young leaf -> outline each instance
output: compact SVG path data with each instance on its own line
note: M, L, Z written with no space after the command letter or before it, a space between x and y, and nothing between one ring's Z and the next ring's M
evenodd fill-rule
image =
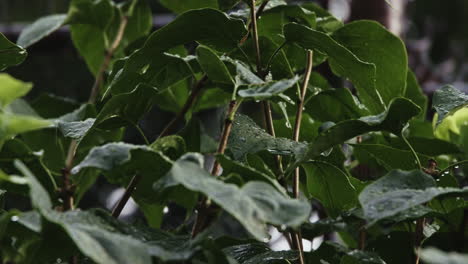
M33 87L32 83L26 83L14 78L8 74L4 73L0 73L0 81L2 88L0 91L0 109L2 109L11 103L15 100L27 94Z
M406 210L429 201L438 196L448 194L459 194L468 193L468 188L461 189L448 187L444 188L438 187L434 179L430 176L418 170L409 171L393 170L383 177L377 180L373 183L367 186L359 195L359 200L363 208L365 217L369 226L382 219L393 216Z
M328 215L335 217L357 205L357 194L355 189L349 180L347 175L337 167L325 162L314 161L309 163L302 164L307 176L307 188L310 195L314 198L318 199L323 205Z
M385 105L388 105L393 98L403 96L405 91L408 70L407 66L408 62L405 45L401 40L375 21L361 21L350 22L333 33L332 38L348 49L361 60L375 65L376 69L375 82L375 86ZM334 61L332 61L332 68L334 65ZM337 71L341 71L340 67Z
M284 26L284 32L286 40L291 43L296 43L305 49L313 49L325 54L329 57L330 64L334 66L333 68L337 74L350 79L356 87L360 98L363 103L373 114L381 112L385 109L385 105L379 92L376 88L376 68L374 64L368 63L361 60L358 57L345 47L326 34L322 32L300 25L291 23Z
M23 29L19 37L18 36L17 44L25 48L30 46L39 41L45 37L49 35L61 27L65 24L67 18L67 14L56 14L43 17L37 20Z
M171 169L166 176L171 178L177 183L192 191L200 192L204 194L239 221L256 239L263 240L268 236L266 223L282 226L296 227L308 219L310 211L310 205L305 201L291 199L285 195L277 191L270 185L263 182L251 181L240 188L233 184L227 184L215 178L202 168L202 156L198 154L186 154L173 164Z
M297 260L298 256L297 252L291 251L272 251L266 244L258 243L249 243L245 244L230 246L223 249L223 252L237 260L239 264L252 264L275 263L291 263Z
M10 41L1 33L0 34L0 71L2 71L11 66L14 66L19 64L23 62L27 55L27 54L26 50L21 47L16 45Z
M160 2L163 6L176 13L183 13L190 10L194 9L207 8L211 8L223 10L227 10L234 6L240 0L207 0L203 1L195 0L160 0Z

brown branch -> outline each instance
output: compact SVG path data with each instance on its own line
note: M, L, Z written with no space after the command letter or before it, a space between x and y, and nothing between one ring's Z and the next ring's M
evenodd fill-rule
M416 225L414 237L414 247L416 252L415 253L415 264L419 264L420 260L420 247L422 243L424 236L423 232L425 223L425 218L419 218L416 223Z
M176 115L165 127L159 135L156 140L165 136L169 134L173 128L175 124L181 120L192 106L196 100L208 78L205 74L195 85L192 89L191 93L184 104L182 108ZM122 210L130 198L136 186L139 182L141 177L138 175L134 175L131 180L128 186L127 186L123 195L114 208L112 214L116 218L118 218Z
M267 1L262 2L262 4L261 4L256 12L256 19L258 20L263 12L264 12L264 10L269 1L270 0L265 0ZM250 35L250 31L252 28L252 23L249 23L248 26L248 31L246 35L240 40L239 44L242 45L247 40Z
M233 121L238 108L240 105L242 103L234 100L230 102L229 106L224 123L223 128L222 134L218 144L217 155L224 154L225 150L227 146L228 139L231 132ZM212 218L211 207L208 203L208 199L203 199L192 230L192 237L194 237L206 228L207 224L210 222L210 218ZM213 176L217 176L219 172L220 166L219 161L215 160L211 173Z

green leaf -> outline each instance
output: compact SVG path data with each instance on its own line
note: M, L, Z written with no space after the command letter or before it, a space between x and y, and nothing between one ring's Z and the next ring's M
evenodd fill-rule
M446 85L435 91L434 96L433 94L432 104L438 115L437 124L438 124L448 115L453 112L460 107L464 105L468 104L468 95L465 94L451 85Z
M403 96L405 91L408 67L407 69L408 61L404 42L375 21L366 21L360 20L345 25L333 33L332 37L339 43L348 49L361 60L375 65L376 69L375 82L375 87L380 95L385 105L388 105L393 98ZM341 72L342 63L337 71ZM367 104L367 100L362 100ZM334 61L331 63L333 68Z
M325 54L329 57L330 64L334 66L333 69L339 75L350 79L356 87L360 98L364 105L373 113L379 113L385 109L385 105L380 94L376 89L376 69L375 65L362 61L348 49L323 32L318 31L298 24L291 23L284 26L284 33L287 41L291 43L296 43L305 49L313 49Z
M259 171L240 162L232 160L224 155L218 155L217 158L218 161L221 165L223 169L223 175L227 175L231 173L235 173L240 175L242 179L246 182L253 181L261 181L269 184L273 186L278 191L282 193L286 194L286 192L282 186L273 178Z
M197 10L192 10L180 15L173 21L164 27L156 31L150 35L142 48L132 54L127 61L120 75L121 79L133 78L143 72L165 52L174 47L188 43L192 41L196 41L218 51L227 52L237 48L239 40L246 34L245 24L240 20L231 18L219 11L212 9L199 9ZM113 90L115 88L109 87Z
M122 8L124 13L126 13L128 17L128 21L123 37L122 41L121 46L126 47L135 41L142 37L147 35L151 30L153 26L153 18L151 9L149 5L149 1L145 0L135 0L131 1L126 1L127 5ZM131 8L131 12L127 9Z
M306 146L304 143L296 142L292 140L284 138L277 138L273 137L264 130L259 127L253 120L246 116L239 114L237 114L235 118L231 133L228 142L228 149L232 152L234 159L238 160L244 158L247 153L256 153L265 150L273 154L288 155L298 154L304 152Z
M67 14L55 14L40 18L30 25L29 25L23 29L19 37L16 43L24 48L26 48L46 37L61 27L65 24L67 18Z
M6 113L0 113L0 145L1 147L2 141L13 137L18 134L52 126L52 121L45 120L30 116L18 115Z
M409 99L419 106L422 110L418 117L419 118L423 120L425 119L428 102L427 96L424 93L419 85L418 81L414 73L409 69L408 68L407 78L406 82L407 84L404 97Z
M218 7L218 0L208 0L204 1L192 0L159 0L160 3L165 7L173 12L178 13L183 13L190 10L194 9L207 8L212 8L217 9Z
M0 83L2 87L0 91L0 109L2 109L11 103L16 99L21 97L27 94L33 87L32 83L26 83L14 78L8 74L4 73L0 73Z
M14 66L19 64L23 62L27 55L27 54L26 50L16 45L10 41L1 33L0 34L0 71L2 71L11 66Z
M223 252L237 260L239 264L253 264L276 263L292 263L298 259L298 253L293 251L272 251L266 244L260 243L248 243L250 244L245 244L230 246L223 249Z
M315 13L308 10L300 6L296 5L280 5L269 9L263 12L260 19L258 21L258 32L259 36L264 36L270 38L274 42L279 45L284 42L283 29L284 24L291 22L298 22L306 26L311 28L315 28L316 24L316 18Z
M354 97L348 89L343 88L341 89L332 89L323 91L310 98L305 107L306 107L305 111L310 114L310 116L317 120L324 122L328 121L337 122L351 119L355 119L369 114L368 110Z
M325 234L334 232L339 231L344 231L346 228L346 224L343 220L338 218L336 219L329 218L325 218L312 223L304 223L301 227L301 233L303 238L306 239L312 240L315 238Z
M20 171L27 180L30 188L30 194L31 200L33 207L39 210L48 210L52 209L52 203L49 196L47 192L41 184L32 173L24 164L24 163L19 160L15 160L14 164L16 168Z
M396 214L429 201L438 196L448 194L459 194L468 193L468 188L461 189L448 187L446 188L437 187L435 180L430 176L418 170L409 171L393 170L381 178L366 187L359 195L359 200L363 208L365 217L369 226L382 219L396 215Z
M234 84L232 77L229 72L226 66L214 51L206 46L199 45L196 50L197 58L200 65L203 70L207 75L210 80L220 83L230 85Z
M186 154L174 163L171 169L166 176L171 178L179 184L192 191L201 192L214 202L216 203L240 222L256 239L263 240L268 236L267 231L267 222L279 226L283 225L292 227L296 227L308 219L310 211L310 206L306 201L291 199L285 195L278 192L270 185L263 182L251 181L240 188L232 184L227 184L215 178L202 168L203 160L202 156L198 154Z
M434 138L414 137L407 138L407 139L416 152L424 155L431 156L437 156L447 154L458 154L462 151L456 145L446 141ZM409 150L409 148L403 140L399 138L390 138L388 141L392 147L402 149Z
M372 116L366 116L358 119L345 121L338 123L322 133L311 143L309 143L307 152L303 157L301 154L299 161L303 161L309 158L317 157L318 155L334 146L359 135L373 131L387 131L398 135L402 129L410 119L419 114L420 108L409 100L402 98L395 98L390 104L388 109L380 114Z
M464 254L455 252L444 252L438 249L429 247L431 248L425 248L420 251L420 255L422 260L426 263L431 264L461 264L468 263L468 254Z
M278 81L266 82L262 84L257 84L249 85L247 89L242 89L238 91L238 95L243 98L251 98L257 100L263 100L279 94L294 86L298 82L300 78L296 75L294 78L281 80Z
M152 187L153 183L166 174L171 165L171 161L161 153L149 147L129 144L119 142L115 143L110 143L102 146L94 147L82 161L72 169L72 173L76 174L85 169L97 169L105 171L106 178L112 183L118 184L122 186L127 186L134 174L139 174L141 178L134 194L137 199L148 203L152 203L153 192Z
M302 164L307 176L307 188L310 195L314 198L318 199L323 205L328 215L335 218L345 211L357 205L357 194L355 188L353 187L346 174L338 168L326 162L315 161L308 163Z
M409 150L404 150L381 144L353 144L352 147L358 150L365 151L373 157L384 167L389 171L393 169L397 169L408 170L417 169L418 165L411 151ZM417 154L422 164L427 164L430 157L421 154Z
M184 140L181 136L175 135L169 135L171 136L167 136L160 138L159 138L150 145L150 146L154 151L158 151L162 153L171 159L174 160L178 159L181 156L186 152L186 145Z
M88 118L87 120L81 121L64 122L60 122L57 124L58 128L62 133L64 136L78 141L79 142L84 137L93 126L95 122L95 118Z
M117 128L122 126L122 123L126 123L136 125L143 115L149 111L155 102L155 100L158 90L150 85L140 84L133 90L131 92L119 94L112 97L104 106L96 118L96 126L103 126L109 129ZM103 124L105 122L108 124Z

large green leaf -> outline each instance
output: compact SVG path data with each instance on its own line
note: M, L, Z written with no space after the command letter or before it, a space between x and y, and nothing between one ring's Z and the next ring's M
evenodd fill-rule
M304 152L306 146L304 143L296 142L292 140L284 138L277 138L273 137L264 130L259 127L253 120L248 117L238 113L235 118L228 144L228 148L231 152L236 160L244 158L247 153L256 153L260 151L266 150L271 153L282 155L289 155L298 154Z
M207 75L210 80L224 84L233 85L234 82L226 66L223 62L213 50L205 46L201 45L196 48L197 59L200 65L203 70Z
M408 171L394 170L366 187L359 195L359 200L363 208L365 217L370 225L382 219L393 216L406 210L429 201L438 196L448 194L459 194L468 193L468 188L461 189L448 187L444 188L438 187L434 179L430 176L418 170Z
M171 169L166 176L190 190L203 193L210 199L234 217L257 239L262 240L268 237L267 228L267 223L282 226L296 227L308 219L310 211L310 206L306 201L291 199L284 194L277 191L269 184L263 182L251 181L240 188L233 184L227 184L215 178L202 168L203 160L202 156L198 154L186 154L174 163Z
M24 28L21 33L16 43L24 48L26 48L30 46L39 41L45 37L49 35L64 25L66 21L67 15L65 14L55 14L40 18L30 25Z
M308 163L302 164L307 176L307 188L310 195L320 201L324 207L328 215L332 217L336 217L347 210L357 205L357 194L355 189L344 172L338 168L328 163L324 162L315 161Z
M408 71L406 83L406 88L405 92L404 97L409 99L419 106L422 110L420 114L418 116L419 118L424 120L426 117L426 113L428 101L427 97L422 90L414 73L409 69L408 70Z
M354 144L353 147L358 150L365 151L373 157L383 166L388 170L397 169L408 170L417 169L418 165L411 151L394 148L394 147L381 144ZM430 157L421 154L417 154L422 164L427 164Z
M437 123L440 123L444 117L458 108L464 105L468 104L468 95L467 95L454 87L450 85L446 85L435 91L434 96L433 94L432 104L435 110L437 111L438 117Z
M468 263L468 254L465 254L453 252L444 252L438 249L434 248L425 248L420 251L421 258L425 263L432 264L461 264Z
M351 94L350 90L344 88L342 89L332 89L323 91L315 95L308 100L305 107L306 107L305 111L310 114L313 118L323 122L329 121L338 122L350 119L355 119L369 114L368 110Z
M382 26L376 22L359 20L345 25L333 33L332 37L339 43L348 49L361 60L375 65L376 69L375 81L375 86L383 101L387 106L393 98L403 96L405 91L407 76L407 67L408 61L405 46L402 40L388 31ZM343 65L339 63L337 71L341 73ZM332 61L332 68L333 68L335 61ZM366 105L369 102L365 101Z
M306 49L313 49L325 54L329 57L330 64L334 66L333 68L336 73L351 80L356 87L360 98L363 103L373 114L381 112L385 109L385 105L380 94L376 88L376 68L374 64L368 63L361 60L347 48L336 41L325 33L300 25L291 23L284 26L284 32L287 42L296 43Z
M163 6L176 13L183 13L190 10L194 9L207 8L213 8L223 10L227 10L234 6L240 0L207 0L203 1L195 0L160 0L160 2Z
M304 160L315 157L334 146L359 135L373 131L387 131L398 135L402 129L410 119L419 114L420 110L418 106L406 99L402 98L395 98L390 104L387 110L377 115L361 117L361 118L353 120L349 120L338 123L320 134L313 142L309 143L308 149L304 156L300 157L300 160Z
M196 10L192 10L180 15L173 21L150 35L142 48L132 54L126 62L124 67L119 75L119 79L123 82L129 78L134 79L147 71L152 64L157 63L164 54L162 54L170 49L193 41L197 41L215 50L225 52L230 51L237 48L239 40L245 35L246 31L244 23L240 20L231 18L219 11L212 9L200 9ZM118 85L118 81L110 86L110 90L121 90L111 87Z
M307 3L302 4L302 7L311 11L315 13L317 18L317 24L316 26L318 30L329 33L336 31L338 29L343 26L343 22L341 21L326 10L321 7L317 4L315 3L311 3L307 2Z
M119 142L115 143L111 143L98 147L94 147L84 159L76 166L71 170L74 175L86 168L91 169L97 169L106 171L105 175L107 179L113 183L116 183L122 186L126 186L134 174L140 174L141 178L134 194L138 199L145 201L150 202L153 195L152 184L166 173L169 169L171 165L171 161L160 152L156 151L149 147L129 144Z
M16 45L10 41L1 33L0 34L0 71L2 71L11 66L14 66L19 64L23 62L27 55L27 54L26 50Z

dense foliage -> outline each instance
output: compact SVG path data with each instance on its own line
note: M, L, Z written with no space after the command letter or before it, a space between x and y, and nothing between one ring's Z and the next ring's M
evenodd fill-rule
M436 113L432 122L426 120L428 103L408 65L404 42L376 22L359 20L346 25L313 3L289 4L281 0L248 1L226 0L160 0L161 4L178 15L170 24L153 32L151 12L145 0L131 0L117 4L109 0L72 0L67 14L56 14L39 19L24 30L15 45L0 33L0 71L15 66L27 59L27 48L61 27L68 26L75 46L96 79L90 93L88 102L78 104L68 98L45 94L30 103L22 99L34 86L0 72L0 260L4 263L266 263L412 263L457 264L468 263L468 214L465 160L468 152L468 96L451 86L440 87L431 100ZM80 202L99 177L127 189L111 213L101 209L80 210ZM174 119L167 123L153 143L140 127L140 121L154 107L174 113ZM165 207L170 202L186 209L186 221L172 231L160 229ZM219 126L219 134L213 139L196 116L199 111L219 107L226 109L222 117L210 120ZM144 223L125 223L117 219L131 195L145 216ZM269 247L269 231L274 228L288 238L291 251L272 251ZM338 239L326 240L317 250L304 252L301 238L310 240L336 233ZM137 131L147 144L137 145L124 142L125 130ZM31 206L21 210L8 207L8 200L29 197ZM223 228L223 221L246 230L233 236ZM312 212L319 212L320 219L312 224L309 220ZM259 110L251 116L246 115L243 106ZM157 116L152 116L153 122L162 122Z

